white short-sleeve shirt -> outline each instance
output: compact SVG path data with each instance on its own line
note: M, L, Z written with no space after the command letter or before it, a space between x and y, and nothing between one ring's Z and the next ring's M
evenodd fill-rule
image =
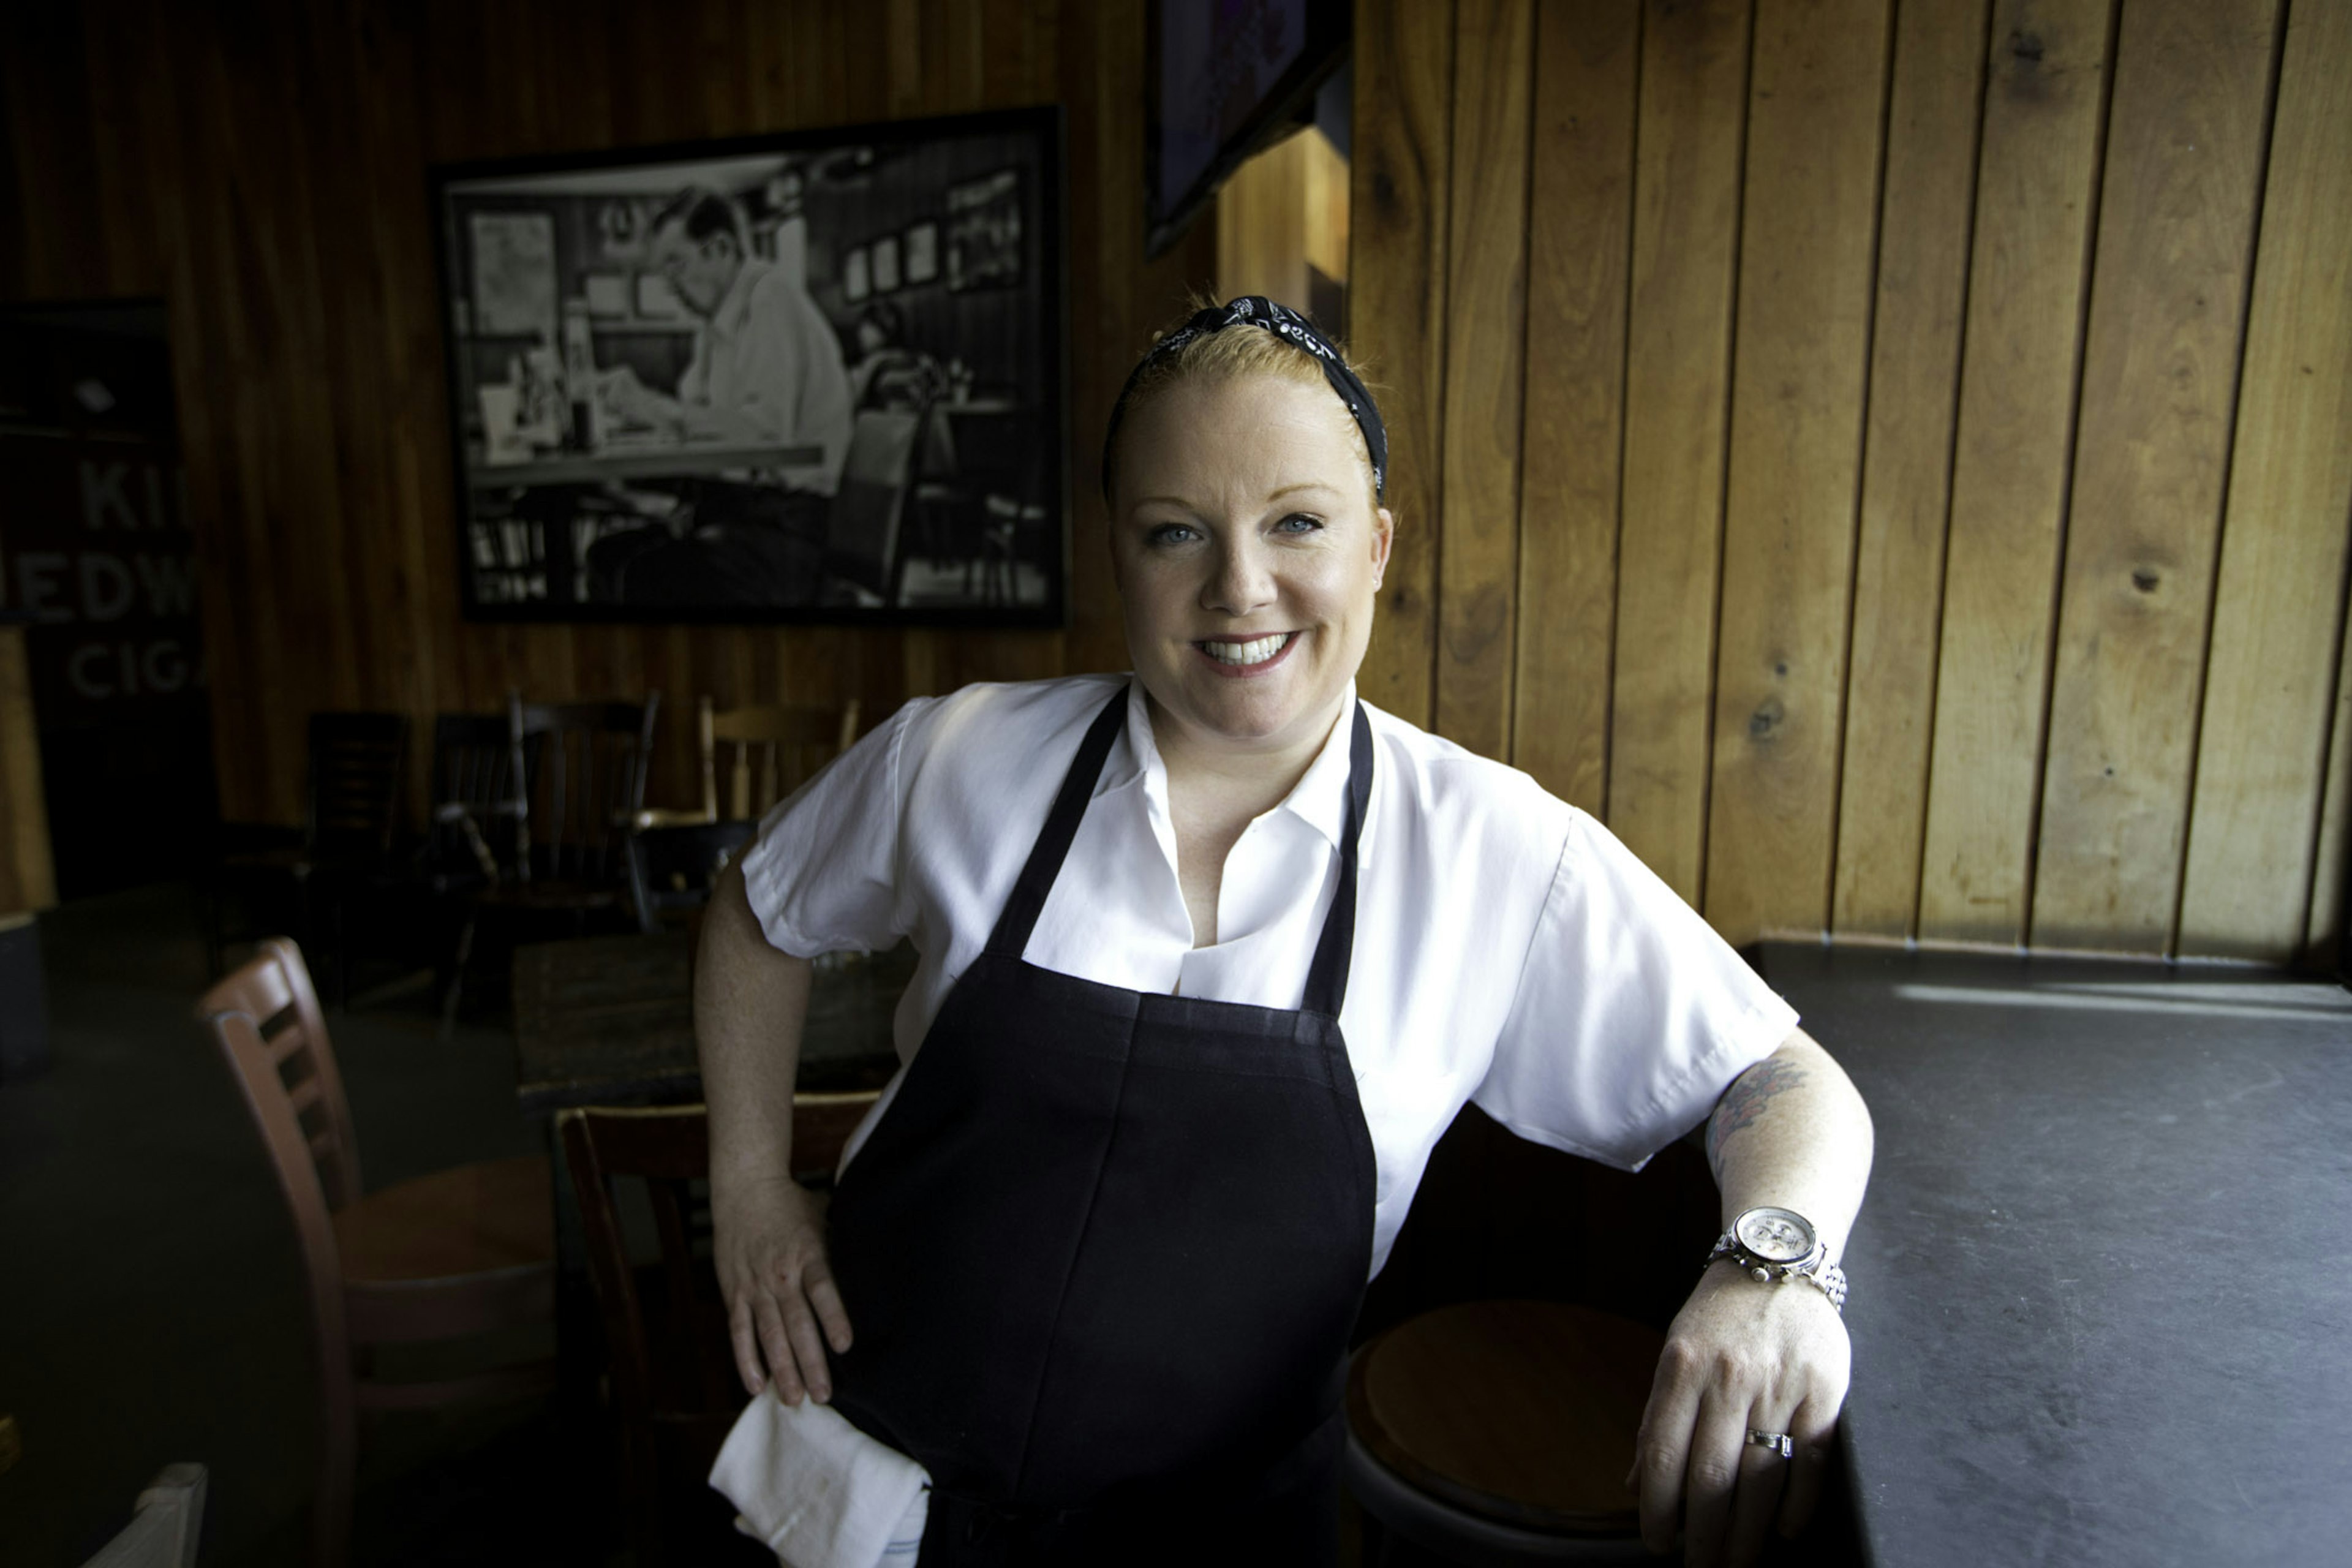
M1431 1150L1466 1100L1531 1140L1630 1170L1704 1119L1730 1080L1788 1037L1797 1016L1689 907L1588 815L1549 795L1530 778L1367 705L1376 768L1360 847L1356 941L1340 1021L1376 1158L1375 1274L1401 1226ZM909 937L920 961L894 1019L902 1077L952 985L982 950L1088 725L1127 676L1087 676L1030 683L978 685L907 706L769 815L743 863L750 901L771 943L795 956L879 949ZM1228 856L1219 896L1217 943L1197 949L1179 879L1166 774L1139 686L1129 685L1126 721L1024 955L1029 963L1110 985L1282 1008L1300 1006L1313 950L1336 887L1355 691L1324 748L1287 798L1248 826Z

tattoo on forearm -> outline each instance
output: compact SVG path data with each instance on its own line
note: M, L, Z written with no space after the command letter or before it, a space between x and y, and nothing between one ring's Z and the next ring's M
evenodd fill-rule
M1806 1081L1805 1068L1792 1062L1774 1058L1759 1063L1739 1076L1724 1094L1708 1121L1706 1138L1706 1154L1711 1170L1720 1182L1725 1146L1731 1136L1752 1123L1770 1099Z

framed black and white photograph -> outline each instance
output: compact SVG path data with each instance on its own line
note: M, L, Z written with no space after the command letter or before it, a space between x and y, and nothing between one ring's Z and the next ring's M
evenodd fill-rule
M467 617L491 620L804 621L1045 626L1064 623L1069 526L1064 420L1066 287L1060 110L1051 108L783 133L736 141L437 166L430 181L442 259L461 589Z

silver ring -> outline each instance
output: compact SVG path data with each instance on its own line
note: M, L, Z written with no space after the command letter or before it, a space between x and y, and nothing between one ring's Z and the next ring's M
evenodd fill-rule
M1769 1433L1758 1429L1750 1428L1746 1440L1748 1445L1761 1446L1775 1452L1783 1459L1793 1458L1793 1443L1790 1435L1783 1433Z

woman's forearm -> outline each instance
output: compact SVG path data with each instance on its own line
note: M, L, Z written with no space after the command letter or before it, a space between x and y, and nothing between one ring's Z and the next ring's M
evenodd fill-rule
M704 1096L709 1109L713 1185L735 1185L791 1178L792 1099L813 973L810 963L782 952L768 942L751 909L739 868L730 866L719 880L705 915L695 974L695 1024Z
M1871 1119L1856 1089L1826 1051L1801 1030L1733 1082L1708 1120L1706 1135L1707 1155L1721 1193L1724 1223L1748 1208L1767 1205L1793 1210L1809 1219L1834 1261L1842 1253L1866 1185L1874 1150Z

